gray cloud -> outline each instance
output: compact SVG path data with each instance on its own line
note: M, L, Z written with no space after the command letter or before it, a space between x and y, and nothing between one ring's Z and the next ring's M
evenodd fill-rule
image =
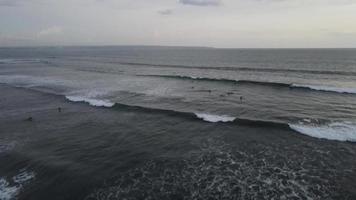
M63 32L63 28L59 26L51 26L53 27L49 27L42 30L36 35L39 37L44 37L48 36L61 34Z
M0 6L7 6L12 7L13 6L17 6L19 2L18 0L0 0Z
M160 10L159 9L158 14L165 15L169 15L173 14L173 10L169 9L164 9L166 10Z
M187 5L202 6L217 6L221 4L221 1L219 0L179 0L179 3Z
M15 7L27 5L31 3L37 3L35 4L46 2L42 0L0 0L0 7ZM48 0L47 0L48 2L50 1Z

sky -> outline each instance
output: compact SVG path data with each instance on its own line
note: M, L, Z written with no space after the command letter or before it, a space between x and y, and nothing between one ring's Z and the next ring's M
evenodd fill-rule
M55 46L78 45L151 45L174 46L197 46L225 48L356 48L356 0L0 0L0 46Z

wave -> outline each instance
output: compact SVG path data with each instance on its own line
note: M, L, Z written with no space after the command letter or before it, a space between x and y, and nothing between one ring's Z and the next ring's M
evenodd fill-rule
M311 74L332 75L354 76L356 76L356 72L336 71L332 71L330 70L326 71L318 70L296 69L282 69L272 68L250 67L217 67L209 66L211 67L200 66L180 65L158 64L145 63L125 62L118 62L120 63L113 62L116 64L128 65L133 66L145 66L152 67L173 68L182 68L193 69L216 70L233 71L237 71L258 72L267 72L274 73L272 72L287 73L298 73Z
M46 63L46 61L39 59L11 59L7 58L5 59L0 59L0 64L18 64L33 63L42 63L42 62Z
M221 82L231 83L235 84L242 83L249 84L268 85L274 86L289 87L291 86L291 84L276 82L265 82L261 81L245 80L239 80L220 78L216 78L198 77L192 76L174 75L137 75L140 76L159 77L165 78L182 79L195 80Z
M332 122L318 125L317 120L306 119L299 123L288 123L277 121L264 121L256 119L237 118L237 117L226 115L220 115L208 113L200 113L188 112L165 109L154 108L118 103L114 103L107 100L97 99L92 97L78 96L65 96L66 99L73 102L82 102L87 103L92 106L108 108L122 110L139 112L140 113L159 114L163 114L167 116L180 117L191 120L203 120L204 122L222 124L231 124L251 126L256 128L261 127L274 127L279 129L292 130L302 134L317 138L332 140L343 141L356 142L356 123L348 122ZM46 94L45 92L40 92Z
M294 88L304 88L314 90L328 92L344 93L349 94L356 94L356 88L345 88L329 86L322 86L310 85L292 84L291 87Z
M202 120L209 123L225 123L230 124L243 125L255 127L272 127L282 129L292 130L302 134L310 136L316 138L340 141L356 142L356 124L349 122L335 122L324 125L316 124L312 124L310 120L306 120L302 123L293 124L291 123L289 124L280 122L272 121L264 121L252 119L244 119L226 115L220 115L205 113L200 113L186 112L164 109L153 108L117 103L113 103L106 101L94 99L79 97L67 96L66 98L71 101L78 102L84 102L88 103L93 106L99 106L109 108L131 111L148 113L153 114L165 114L169 116L182 117L191 120ZM305 124L306 121L310 124Z
M206 114L202 113L195 113L195 115L199 118L204 120L204 121L216 123L214 122L231 122L235 120L237 118L233 117L232 117L224 115L219 116L219 115Z
M106 100L102 100L91 98L80 96L65 96L66 98L67 99L73 102L85 102L89 104L90 105L98 107L112 107L116 104Z
M301 123L297 124L289 124L290 128L302 134L317 138L324 139L340 141L343 141L356 142L356 124L349 122L334 122L327 124L323 125L311 124L305 124Z
M244 119L226 115L221 115L206 113L199 113L180 111L165 109L146 107L141 106L124 104L120 103L113 103L109 101L90 98L78 96L65 96L66 99L73 102L82 102L87 103L92 106L108 108L146 113L155 114L164 114L168 116L182 117L191 120L198 120L211 123L226 123L244 125L258 127L277 127L283 129L290 129L288 125L280 122L270 121L264 121L253 119Z
M171 75L137 75L140 76L147 76L154 77L171 78L180 79L197 80L206 81L223 82L237 84L249 84L262 85L280 87L287 87L291 89L303 89L319 91L324 92L342 93L347 94L356 94L356 88L347 88L328 86L306 85L290 83L272 82L264 81L242 80L227 79L221 78L222 79L217 78L197 77L193 76Z

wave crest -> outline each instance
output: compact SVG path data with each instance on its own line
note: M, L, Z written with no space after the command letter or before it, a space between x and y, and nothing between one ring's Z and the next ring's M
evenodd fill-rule
M266 81L243 80L238 80L221 78L217 78L199 77L193 76L173 75L139 75L142 76L159 77L163 78L184 79L193 80L223 82L227 83L240 84L250 84L261 85L279 87L283 87L295 89L304 89L317 91L326 92L343 93L352 94L356 94L356 88L347 88L330 86L312 85L307 85L291 83L274 82Z
M317 138L340 141L356 142L356 124L348 122L335 122L324 125L320 125L314 124L309 120L303 120L305 121L300 123L294 124L287 124L279 122L271 121L262 121L251 119L242 119L226 115L218 115L203 113L194 113L171 110L152 108L122 104L118 103L114 103L102 100L93 99L74 96L67 96L66 98L71 101L78 102L86 102L93 106L110 107L132 111L148 113L158 113L182 117L188 118L194 120L201 120L212 123L227 123L257 127L275 127L281 129L286 129L293 130L302 134Z
M67 99L74 102L85 102L89 104L90 105L98 107L112 107L116 104L111 102L110 101L97 99L85 97L79 96L65 96L66 98Z
M302 123L296 124L289 124L289 127L294 130L305 135L306 135L317 138L324 139L340 141L343 141L356 142L356 124L349 122L334 122L327 124L323 125L311 124L306 124Z
M304 120L304 122L296 123L297 124L289 123L289 124L277 121L264 121L253 119L244 119L226 115L218 115L203 113L197 113L164 109L146 107L116 103L111 102L107 100L104 100L93 97L89 97L76 95L77 96L65 96L66 99L73 102L83 102L87 103L92 106L100 107L104 107L116 109L139 112L144 113L150 113L165 114L170 116L183 117L192 120L202 120L207 122L216 123L226 123L250 126L257 127L275 127L281 129L286 129L295 131L312 137L332 140L356 142L356 123L346 122L334 122L324 125L318 125L312 120Z
M232 67L234 66L226 67L215 67L211 66L207 67L207 66L180 65L158 64L146 63L124 62L119 62L119 64L124 65L140 67L141 66L153 67L162 68L173 68L194 69L210 70L235 71L258 72L279 73L293 73L312 74L331 75L352 76L356 76L356 72L352 71L348 71L328 70L322 70L300 69L285 69L275 68L253 67Z
M236 119L235 117L231 117L226 115L216 115L200 113L195 113L195 115L199 118L204 120L205 121L214 123L219 122L232 122Z
M292 84L291 87L298 88L304 88L313 90L329 92L344 93L352 94L356 94L356 88L342 88L340 87L324 86L308 85Z

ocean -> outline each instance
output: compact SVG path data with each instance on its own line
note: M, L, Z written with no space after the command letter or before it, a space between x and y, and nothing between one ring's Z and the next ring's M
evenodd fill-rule
M104 47L46 47L0 48L0 200L25 199L187 199L356 199L356 49L227 49L191 47L108 46Z

